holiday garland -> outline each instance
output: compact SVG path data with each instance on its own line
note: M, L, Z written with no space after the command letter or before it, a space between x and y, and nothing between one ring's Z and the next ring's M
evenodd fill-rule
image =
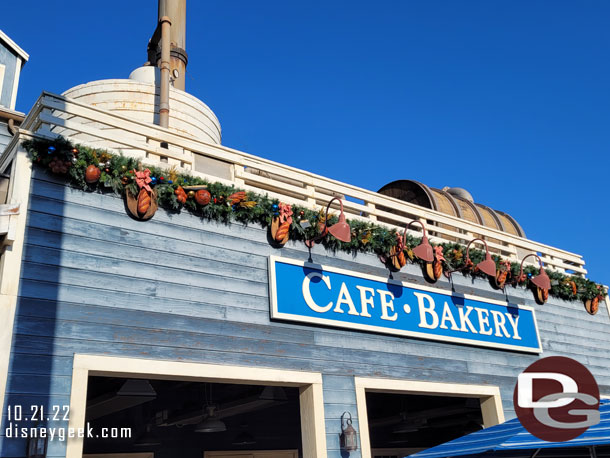
M273 227L272 243L281 246L288 239L303 241L312 239L325 230L325 209L317 211L300 205L287 205L265 195L243 190L217 182L211 182L176 170L142 165L140 159L114 154L107 151L73 144L60 136L53 140L32 139L22 142L34 164L67 178L71 186L90 192L113 192L118 195L138 198L138 204L147 204L142 189L149 189L148 197L156 200L155 204L169 212L178 213L185 210L204 219L224 222L256 223L264 227ZM414 256L412 251L422 240L407 234L403 245L401 235L395 230L370 222L358 220L348 220L351 230L351 242L342 242L333 237L324 237L320 243L331 251L339 250L351 253L375 253L389 266L402 267L406 262L419 263L426 273L426 264ZM590 280L548 270L551 281L550 295L567 300L580 300L590 305L593 300L595 310L605 294L603 287ZM471 263L467 265L465 247L457 243L435 244L435 270L438 280L438 270L457 271L476 277L487 277L474 266L485 258L485 251L473 249L469 252ZM520 265L493 255L498 274L494 286L503 288L505 283L535 288L530 279L538 273L538 267L528 266L523 268L524 275L520 275ZM338 220L335 215L329 215L329 226ZM398 266L394 258L400 258Z

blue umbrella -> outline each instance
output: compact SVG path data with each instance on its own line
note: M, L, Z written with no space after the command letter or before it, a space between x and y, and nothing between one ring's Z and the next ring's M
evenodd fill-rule
M509 451L530 451L526 456L533 457L538 455L542 449L560 448L568 450L574 447L586 447L591 457L596 458L596 446L605 445L610 445L610 400L601 400L600 405L600 414L601 420L599 424L592 426L584 433L578 437L569 441L561 442L549 442L541 440L527 432L517 418L495 426L475 432L451 441L409 456L409 458L431 458L505 456L516 456Z

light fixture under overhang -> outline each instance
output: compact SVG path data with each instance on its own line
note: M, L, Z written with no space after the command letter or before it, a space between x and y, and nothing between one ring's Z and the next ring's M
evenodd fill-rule
M146 397L155 396L157 394L152 386L148 380L138 379L128 379L122 386L117 393L118 396L142 396Z
M283 388L279 386L266 386L262 391L259 397L260 400L283 401L287 401L287 396Z
M88 399L86 415L89 422L99 418L143 404L152 400L156 399L157 394L148 380L142 379L127 379L121 386L118 391L113 390L89 400Z
M426 419L416 420L411 420L407 418L406 414L401 414L402 420L392 429L392 433L396 434L405 433L415 432L419 430L422 426L426 424Z
M226 431L226 424L222 421L215 417L215 406L208 405L210 406L206 406L207 413L207 417L203 421L196 425L194 430L195 432L204 433L221 432Z

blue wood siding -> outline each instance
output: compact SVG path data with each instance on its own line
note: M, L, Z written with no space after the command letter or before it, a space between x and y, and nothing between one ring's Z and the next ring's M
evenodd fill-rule
M65 404L69 402L73 354L79 353L316 371L323 374L326 427L329 458L339 458L340 414L347 409L353 415L355 428L359 430L353 376L385 377L415 380L496 385L501 389L506 418L513 418L512 393L517 374L536 359L536 355L336 329L270 321L267 276L267 257L272 254L304 260L309 256L304 245L290 242L280 250L270 247L265 230L257 226L225 225L203 221L189 214L171 215L160 210L150 222L137 222L126 216L122 199L68 188L38 170L32 183L20 291L5 405ZM593 372L605 394L610 394L610 319L603 303L597 316L588 316L581 304L552 299L544 306L536 306L529 292L508 288L512 300L535 307L545 356L566 355L581 361ZM381 276L388 276L374 255L326 254L319 245L313 251L315 262ZM491 289L487 283L455 275L456 290L502 300L504 295ZM0 439L0 457L23 456L23 442ZM397 278L424 284L419 268L410 265ZM64 444L55 442L49 448L49 456L65 456Z

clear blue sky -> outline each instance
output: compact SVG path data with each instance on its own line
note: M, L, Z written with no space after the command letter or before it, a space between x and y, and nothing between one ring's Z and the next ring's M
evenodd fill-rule
M477 201L515 216L531 239L584 255L591 279L610 285L608 265L610 112L610 1L386 1L314 1L188 0L187 50L189 54L187 90L207 103L220 118L225 145L373 190L394 179L415 179L434 187L459 186L467 188ZM146 44L156 24L157 4L155 0L89 1L13 1L3 9L0 27L32 56L23 71L17 108L27 113L42 90L58 93L78 84L104 78L124 78L146 60Z

